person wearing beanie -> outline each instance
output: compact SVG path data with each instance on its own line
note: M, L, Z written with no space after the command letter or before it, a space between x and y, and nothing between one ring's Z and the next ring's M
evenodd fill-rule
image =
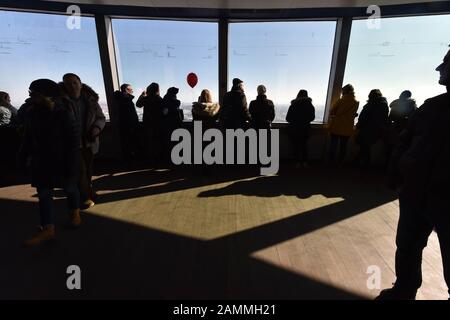
M310 135L311 127L311 123L315 118L315 109L312 103L312 99L308 95L308 91L303 89L298 92L296 99L292 100L286 116L286 120L289 124L289 132L292 143L293 144L297 162L296 167L300 168L301 167L305 168L308 164L308 142Z
M252 127L256 129L271 129L271 124L275 117L275 108L272 100L267 99L266 92L266 87L263 85L259 85L257 88L257 95L256 100L251 101L249 107L249 112L251 116L252 122Z
M70 225L77 228L81 222L79 207L80 201L77 185L79 174L79 157L80 147L79 126L69 108L70 102L60 95L58 84L48 79L39 79L31 83L29 90L31 104L28 115L25 120L25 133L19 154L20 164L30 163L32 179L31 185L37 189L39 202L40 224L38 231L29 239L25 241L25 246L35 246L55 238L55 216L53 202L53 188L63 188L67 195Z
M245 129L249 127L249 123L251 120L251 116L248 109L246 97L244 91L244 86L243 81L238 78L234 78L232 81L233 85L230 91L226 93L223 99L223 105L220 111L219 118L222 126L226 129L236 129L240 128Z
M159 83L151 83L144 92L142 92L136 103L136 107L143 108L143 116L144 138L145 143L143 146L149 165L154 166L160 159L162 144L162 134L163 130L162 126L163 112L163 100L160 94Z
M162 147L162 157L164 161L168 161L170 158L170 151L172 143L171 140L171 135L174 130L181 127L184 116L182 109L180 109L181 102L177 99L177 95L179 91L179 89L175 87L170 87L165 95L163 99L163 107L162 130Z

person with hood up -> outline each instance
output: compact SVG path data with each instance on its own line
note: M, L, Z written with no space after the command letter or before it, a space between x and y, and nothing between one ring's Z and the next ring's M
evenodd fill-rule
M162 127L163 117L163 100L160 94L159 84L152 82L140 96L136 103L136 107L143 108L143 119L144 135L146 143L144 149L148 160L152 166L157 164L160 160L163 136L162 138L164 128Z
M369 94L367 103L359 116L357 125L356 126L357 130L356 141L360 148L359 154L357 158L357 163L364 168L370 165L371 155L371 148L376 143L384 136L388 123L388 115L389 111L388 104L385 97L383 97L381 91L378 89L373 89Z
M308 92L305 90L300 90L295 100L292 100L286 116L286 121L290 124L289 131L290 137L295 149L296 158L298 159L297 167L301 166L306 167L308 159L308 149L307 145L310 135L311 123L315 118L315 109L312 103L312 99L308 96Z
M139 138L138 133L139 121L134 102L133 89L130 84L121 84L120 91L116 91L114 95L118 106L119 122L119 131L121 139L122 155L125 162L129 164L136 157L138 146L138 140Z
M173 131L181 127L184 119L183 111L180 107L181 103L177 98L177 96L179 89L175 87L170 87L167 92L163 98L163 113L162 130L163 128L162 145L163 159L168 161L170 158L170 152L172 144L171 137Z

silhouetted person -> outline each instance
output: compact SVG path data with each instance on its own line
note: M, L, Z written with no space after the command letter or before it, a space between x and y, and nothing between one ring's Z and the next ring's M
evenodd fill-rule
M147 88L140 96L135 105L139 108L143 108L143 119L145 148L147 157L151 165L155 165L160 159L162 144L162 134L163 104L163 100L160 95L159 85L156 83L151 83Z
M8 93L0 91L0 137L2 154L0 158L0 178L4 175L11 172L11 169L15 168L17 154L19 143L19 136L16 129L17 124L16 120L17 118L17 109L12 106L10 97Z
M412 94L409 90L405 90L400 94L399 99L394 100L390 105L389 121L389 125L388 132L385 143L386 147L386 157L388 163L393 149L399 141L399 135L405 128L409 118L416 109L417 111L417 106L415 100L411 98Z
M0 127L7 126L14 126L15 124L15 119L17 116L17 110L15 107L11 105L11 100L9 94L5 92L1 91L0 92Z
M219 103L213 102L213 99L211 93L208 89L203 89L199 97L197 102L193 102L192 109L192 113L193 121L201 121L202 125L202 135L207 129L215 128L217 119L219 115L220 107ZM210 170L211 166L207 164L203 163L200 167L201 174L205 175L209 175L213 172ZM208 143L203 141L202 143L203 149Z
M340 162L344 161L346 154L349 137L353 135L354 131L354 120L357 115L357 111L360 103L355 99L355 95L353 85L348 84L342 88L342 96L332 107L330 111L328 127L330 134L331 141L330 142L329 158L331 161L335 161L339 145L339 153L338 158Z
M396 281L393 288L382 291L377 299L414 299L417 291L422 283L421 265L422 253L431 232L435 230L439 239L444 271L444 277L448 287L450 287L450 199L448 193L450 181L450 52L449 50L442 63L435 69L441 73L439 83L447 87L447 92L426 100L422 106L410 117L405 129L401 134L399 144L393 153L389 169L389 182L391 187L399 189L400 214L397 231L396 243L397 247L395 259Z
M31 100L31 98L27 98L24 102L19 108L17 112L17 115L15 121L16 124L19 129L20 132L24 131L23 130L23 125L25 124L28 114L29 110L32 105Z
M213 128L218 117L220 109L220 104L213 102L212 95L208 89L203 89L198 99L198 101L193 103L192 110L192 116L194 121L202 121L202 129L206 130L210 128Z
M79 174L79 158L80 146L79 127L68 107L70 102L61 97L57 83L47 79L40 79L32 82L29 88L32 105L25 123L25 134L19 158L23 164L31 160L32 186L36 187L39 199L40 225L39 229L33 237L26 241L24 245L33 246L38 245L55 237L55 217L53 203L53 188L63 188L68 196L69 221L72 226L78 227L81 222L79 207L80 203L77 185Z
M72 102L70 105L75 118L79 125L80 129L81 153L81 160L79 186L80 195L83 209L89 208L95 205L96 195L92 186L93 164L93 160L99 149L99 135L105 126L106 120L102 110L98 102L99 98L98 94L90 87L82 82L78 75L72 73L68 73L63 76L63 82L61 86L62 92Z
M130 84L122 84L120 90L115 92L115 98L118 104L119 124L119 131L121 139L121 144L123 159L128 165L133 160L135 160L137 155L139 142L138 130L139 126L139 121L134 102L133 89Z
M405 90L400 94L399 99L394 100L390 105L389 121L393 126L399 133L405 128L407 123L410 116L417 108L416 101L411 98L412 94L409 90Z
M300 167L301 166L306 167L308 159L308 150L307 143L310 136L311 123L315 118L315 109L312 103L312 99L308 97L308 94L306 90L300 90L295 100L292 100L286 116L286 121L290 124L289 133L292 143L295 149L296 158L298 162L296 166Z
M181 127L184 119L183 111L180 108L181 102L177 99L177 95L179 91L179 89L175 87L170 87L167 91L163 99L163 118L162 125L163 133L162 142L163 146L162 151L164 160L168 161L170 158L171 145L172 145L171 139L171 135L174 130Z
M257 88L257 94L256 100L251 101L249 107L249 112L251 116L251 126L256 129L271 129L271 124L275 117L275 108L272 100L267 99L266 92L266 87L263 85L259 85Z
M246 129L248 128L251 117L248 110L246 97L244 91L243 81L237 78L233 78L233 85L230 91L226 93L223 99L223 105L219 114L221 125L226 129L235 129L239 128Z
M376 88L369 93L367 104L363 108L359 116L357 124L357 132L356 141L360 147L359 154L357 158L358 163L362 168L369 166L371 157L371 148L376 143L384 136L388 123L388 115L389 111L388 104L385 97L383 97L381 91Z

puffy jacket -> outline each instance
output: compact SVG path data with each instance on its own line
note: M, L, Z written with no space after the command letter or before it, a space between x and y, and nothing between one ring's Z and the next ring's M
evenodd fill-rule
M79 176L79 169L80 133L78 124L68 106L70 101L63 99L55 99L55 106L51 109L39 106L31 105L25 120L24 139L19 154L19 158L23 164L26 158L31 158L32 186L37 187L63 187L68 183L76 183Z
M94 139L90 139L89 135L96 126L101 132L104 128L106 123L106 119L104 114L98 102L99 100L99 96L92 88L85 84L82 84L81 95L81 99L83 99L86 106L86 117L84 123L84 130L81 130L85 133L83 137L81 137L82 145L91 150L93 154L98 153L99 147L99 136L94 137ZM78 110L75 110L75 106L73 103L69 103L70 109L74 115L75 119L77 118ZM63 96L68 97L63 83L59 83Z
M328 128L330 133L335 135L346 136L351 136L354 131L354 119L356 118L359 105L359 103L352 94L346 94L341 97L333 106L330 111L330 115L329 119Z

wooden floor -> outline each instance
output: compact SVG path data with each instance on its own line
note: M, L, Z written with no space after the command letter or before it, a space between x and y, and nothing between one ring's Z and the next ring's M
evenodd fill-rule
M210 299L371 299L379 293L379 289L368 289L369 270L380 270L381 288L389 287L394 280L395 233L398 216L398 201L383 185L383 176L378 173L363 173L345 169L339 171L318 167L303 171L285 168L276 176L258 176L255 169L219 168L206 177L197 171L187 167L168 170L142 170L99 174L94 183L100 195L98 204L83 214L84 225L78 231L63 228L66 217L65 201L57 191L57 242L38 248L28 249L21 247L21 242L31 234L38 220L35 190L23 183L0 188L0 212L2 223L0 238L0 299L27 298L59 298L66 299L89 298ZM423 264L424 282L417 299L448 299L442 273L442 265L437 237L434 232L424 253ZM79 265L82 273L82 290L72 291L66 289L66 268L70 265Z

